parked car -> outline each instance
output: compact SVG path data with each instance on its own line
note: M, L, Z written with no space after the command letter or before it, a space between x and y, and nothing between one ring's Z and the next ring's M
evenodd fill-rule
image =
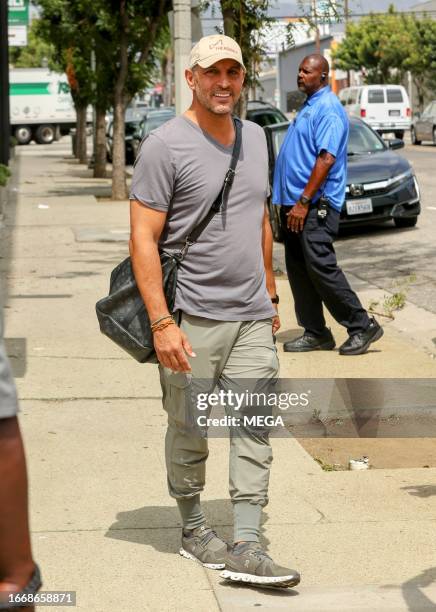
M413 145L420 145L422 141L432 141L435 146L436 144L436 100L434 100L426 107L422 115L418 114L413 118L411 130L411 140Z
M420 212L420 193L417 181L410 163L394 151L405 146L401 139L384 141L376 132L360 119L353 117L350 120L350 133L348 143L348 162L346 196L340 216L340 227L393 220L396 226L402 228L415 226ZM270 168L270 180L272 185L275 162L290 123L277 124L264 127L267 139ZM277 206L269 204L270 216L274 237L278 242L283 238Z
M409 99L405 87L398 85L368 85L346 88L340 91L338 97L350 116L359 117L380 134L393 132L396 138L403 139L405 130L410 130L411 122L411 111Z
M166 108L154 109L150 109L136 127L136 129L132 137L132 144L131 142L133 159L135 159L139 151L143 138L153 130L175 117L175 110L171 107L164 107Z
M131 164L134 160L134 156L132 144L133 137L137 130L143 118L146 111L143 109L132 109L128 108L125 114L125 149L126 163ZM108 115L106 127L106 140L107 160L112 163L113 145L113 134L114 124L112 115Z
M277 108L265 102L256 100L248 101L246 117L247 119L256 123L262 127L269 125L285 122L287 121L286 116Z

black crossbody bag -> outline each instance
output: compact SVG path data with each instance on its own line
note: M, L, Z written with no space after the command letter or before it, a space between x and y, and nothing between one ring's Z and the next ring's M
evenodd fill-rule
M130 257L128 257L111 272L109 295L99 300L96 305L96 310L101 332L141 363L150 362L156 363L156 358L150 320L135 280ZM179 251L172 253L161 251L160 256L162 271L163 288L169 312L173 312L176 294L178 268L185 256L190 246L196 242L215 214L225 206L234 179L236 166L239 158L241 145L241 122L235 116L234 120L235 132L235 139L230 166L226 174L221 190L204 219L187 235L183 248Z

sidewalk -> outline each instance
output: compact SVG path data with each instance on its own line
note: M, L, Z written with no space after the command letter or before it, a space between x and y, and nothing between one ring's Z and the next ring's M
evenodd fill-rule
M266 610L287 609L302 612L403 610L416 611L436 609L436 469L370 470L366 472L324 472L293 438L273 440L275 458L271 476L270 502L264 514L264 538L274 558L302 570L302 585L289 592L262 591L223 583L218 574L179 557L180 523L178 513L166 490L164 456L165 422L156 365L139 365L100 335L93 305L107 290L110 270L127 254L128 204L95 199L110 195L109 180L91 180L91 172L71 159L68 142L47 146L19 147L14 169L17 192L13 192L0 233L0 275L7 277L6 336L21 399L21 417L30 471L32 532L35 556L42 568L45 590L77 590L77 609L89 612L128 611L246 611L256 606ZM436 364L424 339L436 336L436 318L409 306L401 314L401 323L385 325L385 335L369 354L347 359L334 352L293 356L280 352L282 377L436 377ZM206 514L222 536L232 539L232 518L227 489L228 440L212 439L208 467L208 485L203 497ZM297 332L287 279L278 279L283 330L278 335L279 347ZM356 286L366 306L376 290L368 285ZM346 333L329 320L339 345ZM411 340L406 328L415 329L420 320L422 333Z

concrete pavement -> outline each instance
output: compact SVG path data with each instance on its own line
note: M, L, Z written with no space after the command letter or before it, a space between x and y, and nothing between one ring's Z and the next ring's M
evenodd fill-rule
M156 366L137 364L100 335L94 312L95 301L107 292L109 272L127 254L128 203L109 202L109 180L92 180L90 172L70 157L68 142L53 145L20 147L14 169L14 181L0 239L0 271L7 284L6 335L21 400L21 419L29 463L34 553L43 570L45 590L77 590L77 609L97 612L112 610L248 610L254 607L308 611L430 610L436 608L436 469L370 470L366 472L324 472L293 438L273 439L275 458L271 478L271 500L264 514L263 535L274 558L302 570L302 585L285 594L224 584L218 574L179 557L180 519L166 489L163 446L165 425ZM386 325L384 338L366 355L347 359L335 352L294 356L280 352L282 377L436 377L436 364L424 339L436 336L436 316L409 304L401 314L404 319ZM232 539L232 518L226 483L228 441L212 438L204 503L207 515L220 534ZM283 327L278 336L279 344L298 333L287 281L278 279ZM378 290L367 284L356 286L366 305ZM329 320L338 342L345 340L345 331Z

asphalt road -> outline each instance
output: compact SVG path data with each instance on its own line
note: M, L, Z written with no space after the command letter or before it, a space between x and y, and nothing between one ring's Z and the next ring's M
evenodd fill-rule
M416 228L399 229L391 222L343 230L335 243L338 260L344 271L352 274L382 289L392 292L400 291L406 294L407 300L436 314L436 147L429 145L414 146L407 144L399 153L412 163L417 177L421 192L421 213ZM275 259L281 269L285 270L284 264L283 247L275 245Z

